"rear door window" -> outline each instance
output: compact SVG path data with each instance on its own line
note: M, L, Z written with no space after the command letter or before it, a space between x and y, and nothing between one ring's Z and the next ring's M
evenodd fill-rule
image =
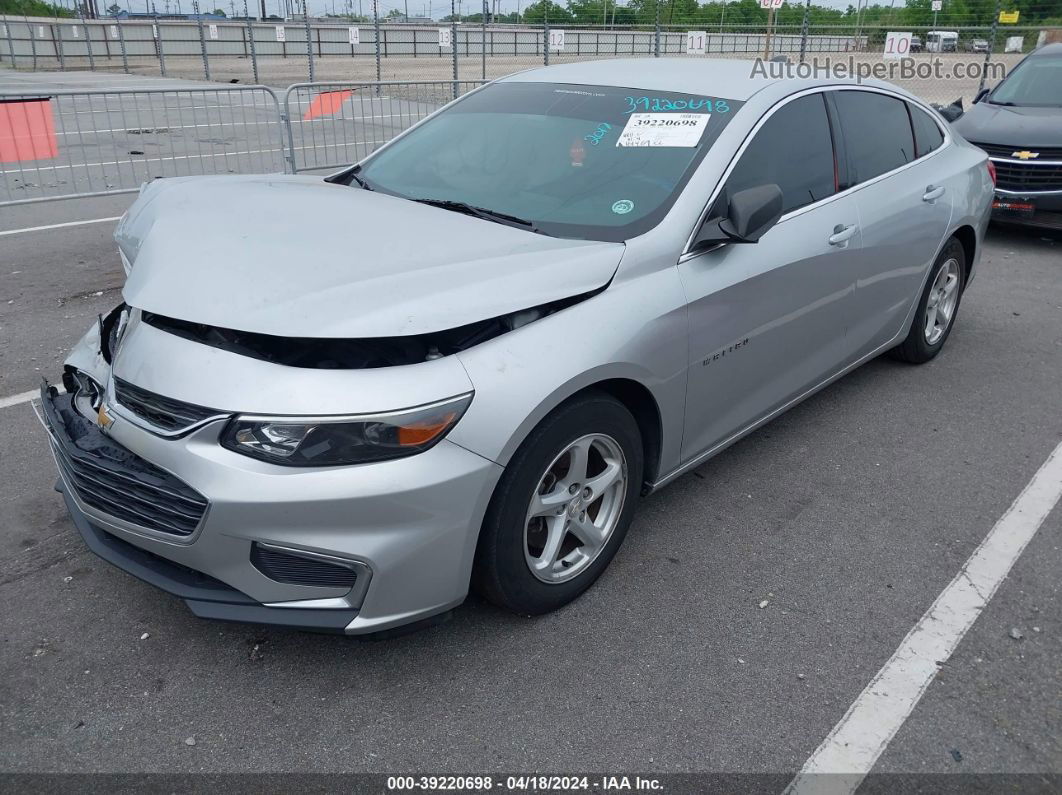
M833 94L844 138L851 185L859 184L911 162L916 156L911 124L904 101L887 95L863 91L837 91Z
M828 197L836 192L835 163L830 126L822 94L813 94L788 102L771 115L756 134L727 180L722 198L726 201L739 191L771 183L777 184L783 192L783 212L787 212ZM720 214L726 209L722 204Z
M916 157L921 157L939 148L943 143L944 137L938 125L929 114L916 106L908 103L911 120L914 132Z

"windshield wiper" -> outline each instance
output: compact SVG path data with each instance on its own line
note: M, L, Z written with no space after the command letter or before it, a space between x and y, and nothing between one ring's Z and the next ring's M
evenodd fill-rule
M412 199L416 202L461 213L474 217L506 225L525 229L529 231L541 234L546 234L536 227L532 221L485 208L477 207L461 201L430 198Z
M358 175L358 171L360 171L360 166L349 173L350 178L362 188L369 191L373 191L374 189L368 181L362 177Z
M357 175L361 170L361 164L356 164L336 174L326 177L324 181L335 184L345 184L349 185L351 180L363 189L371 191L375 190L368 181Z

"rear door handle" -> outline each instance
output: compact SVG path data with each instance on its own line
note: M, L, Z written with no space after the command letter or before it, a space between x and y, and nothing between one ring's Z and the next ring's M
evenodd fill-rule
M835 226L833 232L828 238L829 245L834 246L843 247L847 246L847 242L855 235L858 230L855 224L846 226L840 224Z
M923 201L931 203L943 196L945 192L945 186L935 186L931 185L927 187L922 199Z

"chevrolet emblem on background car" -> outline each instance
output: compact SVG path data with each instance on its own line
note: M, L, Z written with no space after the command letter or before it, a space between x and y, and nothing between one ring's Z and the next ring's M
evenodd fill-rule
M1012 153L1012 157L1018 158L1022 160L1034 159L1039 157L1039 152L1033 152L1026 150L1016 151Z

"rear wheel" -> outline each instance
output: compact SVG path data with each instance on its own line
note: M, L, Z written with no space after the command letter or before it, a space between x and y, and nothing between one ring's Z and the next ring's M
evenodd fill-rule
M541 614L561 607L590 587L608 565L627 532L640 492L643 462L641 437L635 419L621 403L605 393L591 392L566 403L542 421L514 455L496 489L481 532L474 572L474 585L489 601L521 614Z
M895 358L912 363L924 363L935 357L942 348L952 329L959 307L963 290L966 265L964 249L957 239L951 238L935 261L930 277L922 294L912 326L906 339L889 353Z

